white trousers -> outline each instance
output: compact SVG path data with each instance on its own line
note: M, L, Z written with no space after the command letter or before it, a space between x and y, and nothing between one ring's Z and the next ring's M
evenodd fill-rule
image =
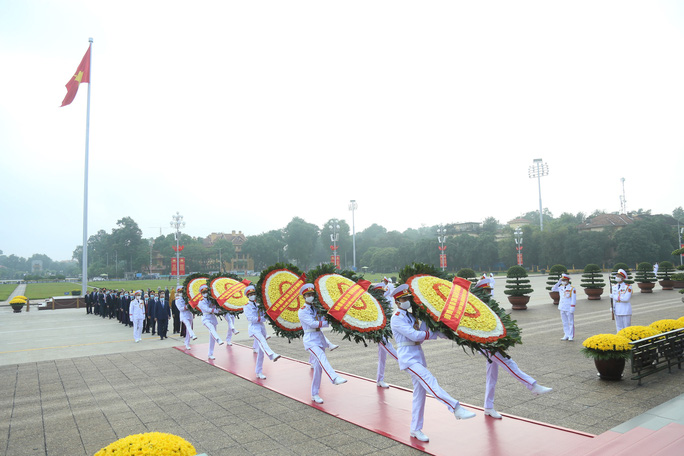
M195 336L194 332L193 331L193 320L189 318L185 318L181 317L180 319L182 323L183 324L184 324L186 329L185 342L186 347L190 345L190 342L191 338Z
M274 351L270 348L263 334L259 333L252 334L254 341L257 345L257 355L255 373L258 374L263 373L263 367L264 353L272 360L276 355Z
M227 313L225 316L226 320L228 324L228 329L226 337L226 342L232 342L232 338L234 331L235 327L234 322L235 318L233 314Z
M314 366L315 362L315 358L313 354L311 354L309 360L309 364L312 366ZM325 342L326 344L326 348L330 348L332 344L324 335ZM256 341L254 349L256 349Z
M411 431L421 430L423 426L426 395L427 391L439 401L445 404L451 413L459 406L459 402L440 387L437 381L428 369L423 365L416 363L405 369L411 376L414 389L413 393L412 412Z
M315 346L308 349L310 353L310 359L314 359L314 373L311 388L311 395L313 396L318 395L323 371L332 383L339 376L332 367L327 359L324 349L318 346Z
M205 321L204 326L209 330L210 334L209 345L208 356L213 356L215 344L216 341L220 339L218 335L216 330L216 326L210 321Z
M144 318L140 318L142 319L135 319L133 320L133 324L134 340L136 341L140 341L142 333Z
M631 315L615 315L615 320L617 332L629 326L631 326Z
M568 338L574 338L574 313L566 311L560 311L564 332L564 336Z
M492 362L486 362L486 386L484 408L493 408L496 385L498 377L498 371L500 366L529 390L531 390L537 381L525 373L519 368L516 362L511 359L505 357L498 353L488 353Z
M384 380L385 366L388 353L395 361L398 361L398 356L393 346L389 340L385 341L378 344L378 359L377 378L376 382L380 382Z

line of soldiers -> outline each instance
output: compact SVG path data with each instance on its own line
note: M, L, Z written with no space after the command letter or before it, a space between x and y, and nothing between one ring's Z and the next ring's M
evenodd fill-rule
M134 298L134 291L102 288L95 288L85 295L86 313L97 315L103 318L114 319L127 326L133 327L133 323L130 319L129 310L130 303ZM185 337L185 327L181 324L180 313L171 300L172 296L168 288L163 290L159 286L156 292L150 289L144 294L145 312L145 318L143 324L143 333L150 333L155 336L158 332L157 323L155 319L154 310L162 299L170 307L173 318L173 334L178 334Z

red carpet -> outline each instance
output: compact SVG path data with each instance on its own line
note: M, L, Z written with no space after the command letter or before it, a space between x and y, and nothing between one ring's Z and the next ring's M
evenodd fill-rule
M431 398L426 401L424 433L430 437L430 442L423 443L409 437L411 417L412 390L393 386L389 389L378 388L373 380L338 371L349 382L338 386L332 385L324 374L320 394L325 402L319 405L310 400L310 387L312 372L307 363L283 357L275 363L265 358L263 367L267 380L258 380L254 372L256 356L250 347L233 343L232 347L216 346L215 352L216 360L211 361L207 359L208 344L195 344L189 352L182 346L174 348L226 371L297 401L307 404L331 415L410 446L434 455L479 454L492 456L537 455L557 454L591 440L595 436L505 414L503 420L495 420L485 416L481 408L462 404L477 414L476 418L458 422L444 405Z

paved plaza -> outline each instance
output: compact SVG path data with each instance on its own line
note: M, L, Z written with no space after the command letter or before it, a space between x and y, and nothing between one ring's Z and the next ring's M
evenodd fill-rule
M132 329L113 321L86 314L85 309L39 310L33 304L30 312L14 314L8 305L0 305L0 455L91 455L104 446L129 434L157 431L179 434L208 455L245 454L299 455L303 454L390 455L419 454L419 451L268 390L171 348L183 344L177 334L163 341L145 333L142 343L133 344ZM641 386L629 379L629 362L621 382L599 381L593 361L580 354L581 342L590 335L616 331L610 317L609 300L587 301L582 290L578 294L575 342L564 342L559 313L544 289L546 277L532 276L532 286L536 290L526 311L512 312L523 331L523 344L509 351L522 369L554 392L536 398L504 371L499 376L495 406L500 412L597 435L611 429L623 432L636 425L655 426L672 420L684 424L684 413L671 417L671 404L682 404L680 396L684 394L684 370L664 371L645 378ZM468 353L445 339L424 343L428 366L445 390L464 403L482 407L484 394L485 358ZM684 304L676 291L662 291L658 285L652 294L635 293L632 301L634 312L632 323L646 325L658 319L684 317ZM327 334L332 341L342 346L328 356L335 369L374 379L377 365L377 348L342 340L338 334ZM276 352L298 360L309 359L300 341L289 342L275 336L268 342ZM388 359L386 382L411 389L410 378ZM251 345L244 316L236 321L240 333L233 341ZM495 299L510 309L503 293L504 278L497 279ZM209 334L195 317L198 342L206 343ZM226 322L219 322L219 335L224 336L227 330ZM459 423L453 420L454 434L457 438ZM345 395L344 384L334 391ZM461 436L465 438L483 438L487 436Z

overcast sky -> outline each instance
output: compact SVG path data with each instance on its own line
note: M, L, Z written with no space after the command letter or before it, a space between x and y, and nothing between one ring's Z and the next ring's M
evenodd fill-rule
M60 109L65 87L93 39L90 131L89 234L112 230L120 218L132 216L147 238L169 233L171 216L179 210L186 222L185 232L194 236L238 230L250 235L284 227L295 215L320 226L333 216L351 222L349 199L357 200L356 232L376 222L391 230L495 218L504 223L539 206L537 180L528 178L528 169L537 157L548 163L549 175L541 179L543 206L557 216L564 212L619 211L623 177L628 209L666 213L683 204L684 94L684 9L676 1L352 1L69 1L1 0L0 7L0 167L3 191L0 200L0 251L25 257L43 252L55 260L69 259L82 238L87 85L83 84L73 104Z

